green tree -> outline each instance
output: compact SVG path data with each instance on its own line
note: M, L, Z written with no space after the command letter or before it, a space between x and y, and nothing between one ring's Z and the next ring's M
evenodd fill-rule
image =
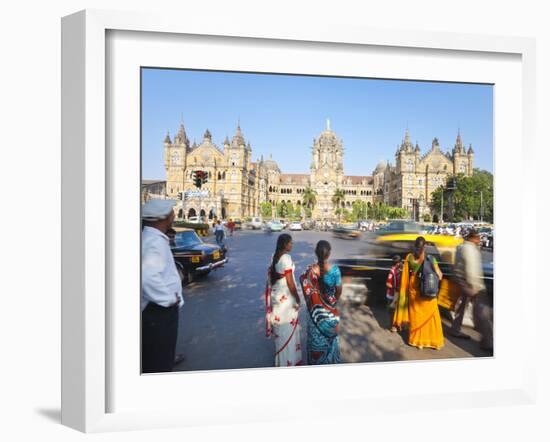
M444 191L443 187L436 189L431 196L430 207L432 211L440 216L441 208L441 198L443 198L444 215L443 220L456 222L464 220L478 220L482 219L489 222L493 222L493 176L490 172L478 169L474 169L472 177L461 175L456 176L456 189L451 193L452 215L452 220L447 219L450 211L449 202L449 191Z
M294 207L292 203L291 202L287 202L286 206L286 210L287 214L286 216L291 218L293 217L295 212L294 211Z
M352 204L352 221L356 221L366 219L367 217L367 203L363 201L354 201Z
M304 189L304 193L302 195L303 203L305 207L311 210L313 210L316 204L316 192L309 186Z
M339 218L339 220L341 220L342 210L339 210L342 202L344 201L345 197L344 191L340 189L336 189L333 196L332 197L332 202L336 208L335 213Z
M260 211L263 218L271 218L273 213L273 208L271 203L269 202L264 202L260 204Z
M284 218L286 218L288 215L288 210L287 205L285 201L281 201L283 202L279 202L276 207L276 211L277 217Z

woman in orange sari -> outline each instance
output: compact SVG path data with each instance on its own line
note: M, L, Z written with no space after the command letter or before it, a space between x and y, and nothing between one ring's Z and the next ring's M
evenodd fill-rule
M427 347L439 350L444 346L444 338L437 297L430 298L422 296L420 286L420 279L424 262L428 257L425 252L425 246L426 242L423 237L419 237L415 240L414 251L406 257L403 268L399 299L401 306L401 301L408 304L408 315L409 333L408 341L409 345L414 346L420 349ZM442 273L434 257L431 257L431 263L440 280L442 279ZM400 309L396 308L396 316Z

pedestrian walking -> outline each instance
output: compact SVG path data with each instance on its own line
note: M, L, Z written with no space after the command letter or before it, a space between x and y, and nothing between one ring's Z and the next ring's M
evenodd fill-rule
M469 336L461 331L462 324L465 312L469 303L473 303L474 321L475 328L482 334L481 347L487 350L492 350L493 346L493 314L483 279L483 273L480 246L480 237L477 231L472 228L467 235L464 243L458 247L455 262L455 279L460 291L460 295L455 306L454 312L455 314L450 333L452 336L469 339Z
M408 303L408 313L409 329L408 344L420 349L427 347L439 350L444 344L444 339L442 326L437 299L437 296L428 296L423 291L421 285L421 279L426 279L429 272L435 273L439 282L442 278L442 274L435 257L427 254L425 250L426 242L424 237L420 236L415 240L413 253L408 253L403 266L399 298L406 296ZM396 314L400 311L398 307Z
M171 227L174 217L173 207L176 201L164 200L149 200L142 206L142 222L143 220L141 267L142 274L141 283L142 339L142 372L147 373L168 372L172 370L176 357L175 350L178 330L179 310L183 305L182 284L172 254L169 243L169 238L166 234Z
M231 218L227 224L228 230L229 228L230 236L234 236L233 235L235 228L235 224Z
M214 230L216 242L220 247L222 247L224 242L225 233L223 225L222 225L220 220L218 219L215 225Z
M394 324L394 319L396 307L398 301L402 270L402 258L398 255L394 255L392 258L392 266L388 274L386 282L386 298L389 315L389 328L392 332L396 332L399 328L397 324Z
M330 242L322 240L317 243L315 250L317 262L308 266L307 270L301 275L300 280L308 312L307 345L307 361L309 365L330 364L335 364L341 361L340 355L339 336L338 337L340 318L337 304L342 292L342 282L340 270L336 265L330 265L328 261L331 250Z
M285 366L296 366L302 364L301 340L301 331L299 320L300 299L297 290L294 277L295 267L290 255L292 248L292 237L287 234L281 234L278 238L275 251L268 269L265 294L266 314L266 336L274 338L275 350L275 359L274 363L276 367Z

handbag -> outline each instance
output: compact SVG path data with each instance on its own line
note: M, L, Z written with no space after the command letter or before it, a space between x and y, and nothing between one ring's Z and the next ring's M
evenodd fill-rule
M433 260L432 256L428 255L425 260L420 271L420 291L422 296L431 299L436 298L439 292L439 285L440 283L439 278L434 268Z

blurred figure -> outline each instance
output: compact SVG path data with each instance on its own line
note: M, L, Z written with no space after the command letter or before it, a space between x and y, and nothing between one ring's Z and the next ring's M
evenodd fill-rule
M328 261L331 251L331 247L329 242L322 240L316 244L315 252L317 259L317 263L310 265L300 278L303 292L309 314L307 340L308 365L335 364L341 362L338 332L340 320L337 304L342 292L342 283L340 269L335 265L330 265Z
M233 235L235 228L235 224L231 218L227 224L228 230L229 228L230 236L234 236Z
M171 227L174 217L173 207L176 201L166 200L149 200L142 206L142 218L143 222L141 264L142 271L141 286L142 338L142 372L147 373L167 372L172 370L176 358L175 349L177 338L179 315L179 309L183 306L182 285L172 254L169 243L169 238L166 234Z
M475 328L482 334L482 339L480 344L481 348L490 351L493 349L493 312L487 294L485 285L483 279L483 272L480 248L480 237L477 230L473 229L467 234L465 242L457 249L457 254L455 264L455 275L461 294L455 307L455 315L450 334L456 337L468 339L470 337L461 331L462 324L468 303L473 302L474 318L474 322Z
M300 304L300 300L294 278L295 267L290 254L293 245L291 236L287 234L281 234L278 238L275 251L268 271L265 294L266 312L266 336L274 336L275 350L275 367L302 365L301 340L301 333L298 320Z
M223 225L222 225L220 220L218 219L214 227L214 230L216 242L221 248L223 246L224 236L225 238L225 233Z
M444 346L444 339L437 297L426 297L421 294L421 279L425 265L431 265L440 281L443 275L434 256L426 254L425 249L426 242L424 237L416 237L413 253L409 253L406 258L403 267L399 298L399 302L403 296L408 300L409 331L408 344L420 349L427 347L439 350ZM400 312L400 302L395 314Z
M389 328L393 332L397 332L397 324L394 324L394 317L396 305L399 297L399 290L401 281L402 265L402 261L400 255L394 255L392 258L392 266L388 274L386 282L386 298L389 312L390 324Z

